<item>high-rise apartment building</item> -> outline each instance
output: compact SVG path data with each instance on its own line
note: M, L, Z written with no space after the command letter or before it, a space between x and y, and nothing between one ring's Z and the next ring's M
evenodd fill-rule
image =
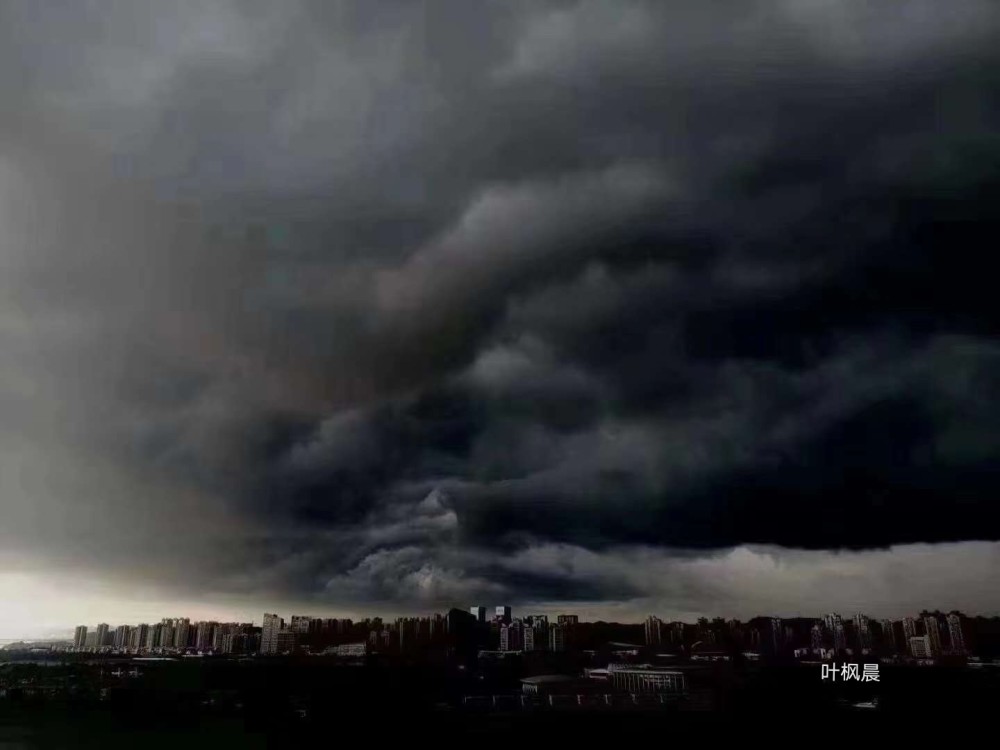
M810 644L811 650L815 653L817 653L823 649L823 627L819 622L815 622L811 628L810 633Z
M773 617L767 619L768 631L768 647L776 654L783 651L786 641L786 635L781 618Z
M146 642L146 650L150 651L161 646L162 631L163 627L162 622L151 625L148 632Z
M942 643L939 623L937 617L932 615L928 615L923 618L926 636L929 640L930 647L932 654L936 656L942 654Z
M400 651L406 651L412 649L416 641L419 620L415 618L402 617L396 619L395 628L398 641L398 647Z
M176 618L174 621L174 644L175 648L182 650L186 649L190 644L191 633L190 622L188 618Z
M521 651L523 648L523 633L522 622L515 620L510 623L502 625L500 629L500 651Z
M662 641L662 621L651 614L645 621L645 642L647 646L653 646L660 645Z
M213 640L216 628L218 627L218 623L213 621L201 621L196 623L194 643L195 649L200 652L207 651L213 648Z
M893 654L896 650L896 643L894 625L892 621L888 619L883 619L881 622L882 634L882 644L886 651Z
M120 625L115 628L113 638L113 647L119 650L127 648L130 631L129 626L125 625Z
M221 623L213 632L213 649L225 654L245 654L256 653L260 651L260 635L257 629L250 623ZM291 635L287 630L282 632Z
M860 650L863 652L870 651L872 645L871 638L870 619L864 614L859 613L855 615L854 621L856 636Z
M470 613L475 617L477 622L481 623L485 623L486 619L486 607L482 606L471 606L470 609Z
M138 652L146 649L146 645L148 638L149 628L148 624L142 623L132 628L129 641L129 651Z
M523 651L539 651L544 650L547 646L547 640L549 627L547 615L531 615L522 619L522 629Z
M437 613L430 618L428 626L428 631L429 639L433 642L439 641L445 633L445 622L444 618L441 614ZM485 622L485 607L484 609L483 616Z
M82 625L75 627L73 644L75 649L82 649L85 647L87 638L87 626Z
M223 645L225 636L232 632L233 623L219 623L214 629L212 634L211 647L214 651L221 652L223 651Z
M950 649L953 654L962 655L966 653L966 648L961 616L955 612L947 616L947 620L950 640Z
M665 626L669 643L675 646L682 646L685 642L685 627L683 622L673 622ZM663 623L661 623L661 637L664 628Z
M260 652L263 654L275 654L279 652L279 647L278 636L284 629L284 620L278 614L265 613L263 617L263 621L261 633L261 643Z
M175 642L176 631L173 619L169 618L164 618L161 622L161 627L159 641L159 646L165 649L170 648L174 648Z
M556 625L549 628L549 649L554 652L561 652L565 650L566 646L566 626L562 625Z
M310 625L313 619L311 616L305 615L293 615L291 618L288 629L293 633L300 636L306 636L310 631Z
M841 653L845 651L847 647L847 642L846 633L842 618L839 614L832 613L825 616L824 620L826 627L832 635L832 641L834 649L837 653Z
M533 621L526 621L522 622L522 636L523 648L524 652L541 651L545 650L548 644L547 640L549 628L546 621L535 618Z

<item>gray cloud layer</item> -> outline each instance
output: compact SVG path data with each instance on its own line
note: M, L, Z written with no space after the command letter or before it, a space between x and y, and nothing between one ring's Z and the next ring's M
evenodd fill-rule
M9 562L202 592L318 600L329 608L481 600L663 603L679 611L798 607L820 576L832 601L912 600L922 583L873 570L868 593L837 573L852 548L882 572L913 563L950 589L964 579L963 606L1000 607L977 582L994 571L1000 532L996 507L1000 354L992 278L981 265L997 228L1000 11L993 2L720 2L716 3L186 3L4 3L0 17L0 475L0 552ZM718 587L712 562L766 549L782 569Z

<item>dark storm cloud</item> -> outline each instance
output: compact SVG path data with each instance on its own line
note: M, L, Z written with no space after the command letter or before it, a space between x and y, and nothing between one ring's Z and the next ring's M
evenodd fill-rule
M1000 538L997 489L1000 353L987 252L999 226L998 9L990 2L840 3L809 2L488 4L196 3L179 10L144 4L6 4L0 14L0 81L7 114L0 126L0 320L4 546L55 567L84 564L109 575L224 591L292 592L330 602L437 602L493 596L529 601L618 601L675 595L696 608L698 582L738 544L829 550ZM627 573L640 561L686 580L671 591ZM779 552L786 564L836 570L842 557Z

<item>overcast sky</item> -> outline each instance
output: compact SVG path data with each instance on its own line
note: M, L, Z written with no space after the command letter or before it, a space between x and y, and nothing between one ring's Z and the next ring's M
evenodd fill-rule
M990 261L1000 226L1000 6L993 0L739 0L712 2L47 2L2 0L0 25L0 638L58 633L73 625L186 616L255 618L272 608L321 615L416 614L480 604L618 618L822 614L830 610L896 617L925 607L1000 612L1000 363L998 283Z

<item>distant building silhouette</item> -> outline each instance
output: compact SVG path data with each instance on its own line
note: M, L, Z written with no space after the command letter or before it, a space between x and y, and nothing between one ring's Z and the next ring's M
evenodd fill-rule
M161 621L161 626L159 644L161 648L173 648L175 641L175 627L171 618L166 618Z
M847 645L846 633L843 621L840 614L832 613L825 616L825 624L832 637L832 644L835 652L840 653L846 651Z
M203 651L207 651L213 648L214 633L218 626L218 622L202 621L197 623L195 634L195 647L199 652Z
M782 624L781 618L774 617L769 620L770 628L770 647L774 654L780 654L784 649L786 637Z
M645 620L645 642L647 646L656 646L662 644L662 621L655 616L651 615Z
M270 613L264 613L261 634L261 642L260 653L265 654L275 654L279 652L279 643L278 636L284 629L284 620L279 615Z
M536 651L541 649L542 644L538 642L538 631L533 627L529 625L523 625L522 629L523 645L523 651L528 652Z
M859 649L863 652L870 651L872 646L870 623L870 619L865 615L861 613L857 613L854 618L855 632Z
M882 636L882 644L886 651L892 653L896 651L896 644L894 626L893 622L888 619L883 619L881 622Z
M470 612L454 608L447 613L444 619L446 633L445 637L448 646L454 650L461 658L471 658L475 654L480 627L475 618Z
M821 651L823 647L823 626L818 621L811 627L810 634L810 645L811 649L815 654Z
M966 652L965 638L964 638L962 618L958 613L952 613L947 616L947 620L950 640L951 652L957 655L964 655Z
M148 632L146 642L146 648L149 652L160 646L162 631L162 623L156 623L151 625Z
M565 650L566 646L566 627L563 625L554 625L549 630L549 649L553 652L561 652Z
M275 637L275 652L281 654L290 653L295 649L296 643L296 634L286 628L278 631Z
M149 624L143 623L132 628L130 634L128 647L130 651L137 652L145 650L148 638Z
M291 618L288 629L297 636L304 636L309 635L311 623L313 619L310 615L293 615Z
M523 650L527 652L534 651L541 651L546 649L548 642L548 634L549 628L547 615L531 615L522 619L522 627Z
M500 651L521 651L523 648L523 642L522 623L517 620L510 623L502 625L500 631Z
M929 640L930 647L933 655L940 655L942 652L942 643L940 633L940 627L937 617L933 615L928 615L923 618L925 631L926 636Z

